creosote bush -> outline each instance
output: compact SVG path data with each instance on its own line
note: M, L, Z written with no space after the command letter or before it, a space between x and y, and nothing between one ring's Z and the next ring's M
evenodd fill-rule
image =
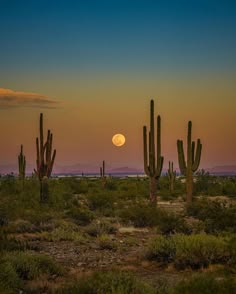
M151 241L147 249L146 256L149 259L167 263L174 262L175 267L179 269L189 268L196 269L209 266L210 264L221 263L226 263L234 257L230 253L228 245L224 238L220 237L211 236L202 234L190 235L188 236L186 235L177 234L169 237L159 236Z
M128 272L119 271L115 271L103 272L96 272L89 276L74 282L72 285L65 286L64 288L57 292L63 294L71 293L106 294L155 294L156 292L154 288L146 283L139 280L132 275Z
M175 288L172 293L175 294L210 294L214 293L215 294L229 294L236 293L236 282L228 278L218 279L211 274L207 273L203 273L201 274L197 274L193 275L190 279L179 282Z
M235 219L236 211L236 205L230 205L224 202L220 201L214 201L205 199L199 200L192 203L187 207L187 214L205 222L205 231L208 233L218 233L223 231L227 231L235 233L236 231L236 217Z
M50 257L42 255L36 254L31 253L33 252L12 252L10 253L6 253L0 257L0 289L5 291L1 293L17 293L12 290L22 289L24 280L31 280L36 278L43 274L54 275L63 275L64 271L62 267L55 263Z

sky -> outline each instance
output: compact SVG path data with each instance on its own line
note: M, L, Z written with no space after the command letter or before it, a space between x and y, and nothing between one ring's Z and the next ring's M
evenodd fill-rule
M186 144L187 124L190 119L193 124L193 139L201 138L203 148L200 169L221 165L236 165L236 5L235 1L172 0L166 1L136 0L72 1L0 0L0 165L17 165L17 156L23 143L27 162L32 167L35 163L35 139L38 135L40 111L44 113L45 133L49 127L54 135L54 146L57 150L56 165L61 166L80 164L99 166L104 159L110 167L125 166L139 168L143 168L143 148L142 127L149 124L149 108L150 98L155 100L155 115L161 114L162 126L162 151L166 167L171 160L177 169L177 155L176 140L183 139ZM126 144L122 147L115 147L110 140L115 133L123 133L126 138Z

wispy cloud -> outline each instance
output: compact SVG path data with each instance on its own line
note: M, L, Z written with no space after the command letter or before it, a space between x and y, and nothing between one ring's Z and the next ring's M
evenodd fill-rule
M44 108L56 108L58 103L58 101L52 99L46 96L37 93L23 92L13 91L9 89L0 88L0 109L4 109L15 108L23 107Z

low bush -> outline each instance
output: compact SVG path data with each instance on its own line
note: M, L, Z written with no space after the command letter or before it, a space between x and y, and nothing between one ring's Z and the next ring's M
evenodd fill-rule
M81 225L86 225L90 223L93 220L94 216L94 215L89 209L85 208L76 207L72 207L71 209L66 212L66 215L74 220L76 224Z
M236 293L236 282L230 279L219 279L215 278L212 274L203 273L201 274L197 274L190 278L190 279L179 282L175 288L172 293L175 294L213 294L211 293L218 294L229 294Z
M187 214L205 222L205 231L208 233L218 233L223 231L227 231L235 233L236 231L236 217L235 219L236 211L236 205L227 205L227 203L220 201L214 201L205 199L203 200L199 200L194 202L187 207Z
M189 267L193 269L197 269L202 267L206 267L210 264L221 263L225 263L229 261L232 257L229 251L228 245L224 238L220 237L210 236L202 234L191 235L187 236L185 235L178 234L168 237L158 236L151 241L147 249L146 256L149 259L155 260L167 263L173 261L176 268L183 269Z
M26 252L12 252L10 253L5 253L0 259L0 289L5 291L1 293L16 293L15 289L16 290L22 287L24 280L30 280L34 279L38 277L42 274L57 275L62 275L65 271L58 265L49 257L37 254L37 255Z
M153 294L157 291L151 286L146 283L142 282L129 273L121 271L110 271L108 272L99 272L92 274L92 276L81 279L73 283L73 285L69 285L58 291L58 293L71 293L106 294Z
M100 222L93 223L87 226L85 230L87 234L91 236L96 237L103 234L115 234L117 232L117 228L113 225L110 223L106 221L98 221Z
M99 246L100 249L103 250L117 250L117 245L114 240L111 239L109 235L103 234L97 237L97 242Z

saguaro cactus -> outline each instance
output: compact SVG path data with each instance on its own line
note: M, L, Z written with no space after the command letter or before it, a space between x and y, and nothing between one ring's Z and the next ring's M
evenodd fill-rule
M101 168L100 166L100 175L102 182L102 187L105 188L106 184L105 168L105 162L103 159L102 166Z
M21 150L19 155L18 156L18 166L19 174L19 178L24 181L25 177L26 163L26 159L23 153L23 145L21 145Z
M36 152L37 156L36 163L37 168L35 171L40 182L40 199L42 202L47 200L48 198L48 179L51 175L55 158L56 154L56 150L52 151L52 146L53 136L50 130L48 130L47 135L47 139L45 143L44 144L43 123L43 115L41 112L40 117L40 136L36 138Z
M172 194L174 190L174 185L176 177L176 171L174 171L173 166L173 162L169 161L169 166L167 174L168 175L169 183L169 189Z
M193 176L194 172L196 172L199 166L201 157L202 145L200 139L197 140L197 144L196 153L195 150L195 143L191 138L192 127L192 123L190 120L188 123L187 148L187 162L186 164L185 157L183 147L183 141L181 140L177 140L178 157L179 165L180 170L183 175L186 176L186 189L187 195L186 197L187 203L191 203L192 201L193 185Z
M144 161L144 170L146 174L150 179L150 202L156 205L157 199L157 184L160 177L163 165L164 158L161 154L161 119L159 115L157 117L157 123L156 146L155 150L155 139L154 116L154 102L152 99L150 102L150 122L149 141L149 145L147 142L147 128L145 125L143 128L143 139Z

